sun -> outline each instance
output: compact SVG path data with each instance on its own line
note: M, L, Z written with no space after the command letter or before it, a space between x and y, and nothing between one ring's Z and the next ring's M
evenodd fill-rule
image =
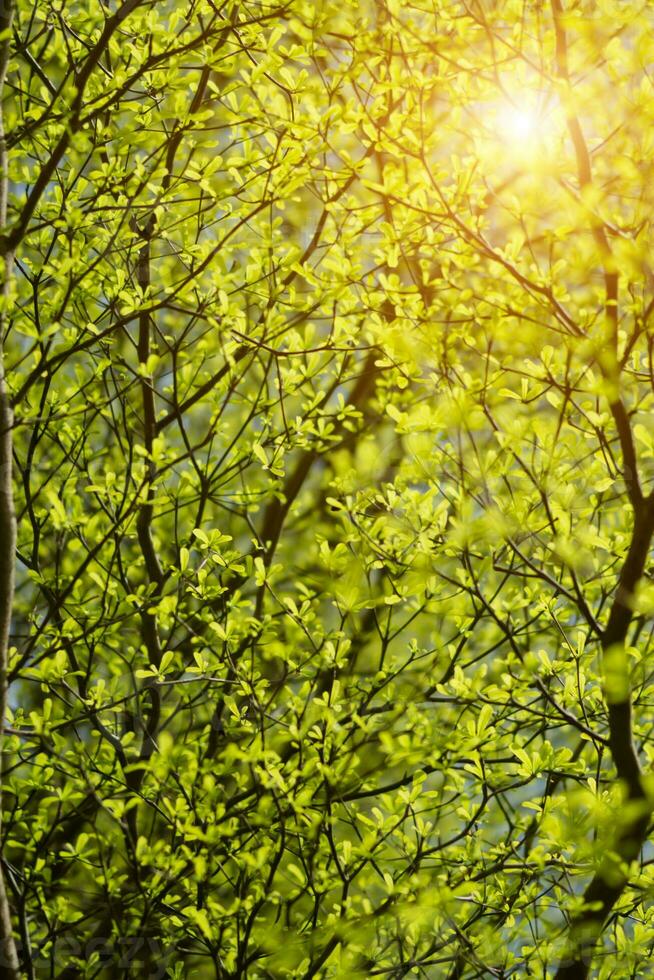
M537 110L530 108L523 108L510 105L505 105L499 110L497 120L498 134L500 138L525 147L533 141L538 140L541 122L540 115Z

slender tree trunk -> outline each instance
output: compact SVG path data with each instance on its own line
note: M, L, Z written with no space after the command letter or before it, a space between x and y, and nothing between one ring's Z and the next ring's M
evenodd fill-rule
M0 48L0 228L2 232L2 254L0 258L2 273L2 305L0 309L0 859L2 854L1 818L2 814L2 769L4 742L4 731L7 703L7 667L12 607L13 607L16 542L16 529L12 477L12 439L13 415L5 376L3 347L10 297L13 262L13 252L6 239L8 184L8 157L4 129L4 106L5 84L10 52L10 33L13 14L13 0L4 0L0 12L0 29L3 37ZM11 915L2 868L0 863L0 977L19 980L18 958L12 928Z

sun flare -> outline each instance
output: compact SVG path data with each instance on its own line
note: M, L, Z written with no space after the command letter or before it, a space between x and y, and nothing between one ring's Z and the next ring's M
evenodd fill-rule
M500 137L514 143L523 145L530 141L538 138L541 119L537 111L529 108L519 108L512 105L501 108L498 114L498 129Z

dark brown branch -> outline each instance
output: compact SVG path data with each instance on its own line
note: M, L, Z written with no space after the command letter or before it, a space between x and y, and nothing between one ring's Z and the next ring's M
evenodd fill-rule
M153 540L151 531L154 508L156 468L152 455L156 430L153 379L146 369L150 351L151 318L148 309L143 309L139 316L139 328L137 350L141 375L141 388L143 419L142 423L144 448L147 454L145 498L139 507L136 524L138 541L145 564L148 581L155 588L147 590L140 615L142 636L150 665L156 669L161 665L162 653L157 616L149 607L155 604L160 597L164 586L164 576ZM150 704L144 723L144 733L139 758L142 763L148 760L155 749L155 742L161 714L160 694L155 680L146 680L146 690ZM149 289L151 276L150 264L151 256L150 241L146 240L140 249L137 270L137 281L144 300ZM132 792L139 791L145 772L143 766L132 769L126 778ZM130 828L135 841L137 836L136 819L136 810L132 809L129 814Z
M583 909L571 919L568 940L568 954L556 973L557 980L585 980L589 973L594 946L601 933L606 918L628 883L624 867L637 857L646 837L651 810L642 784L640 763L633 740L631 695L626 664L619 663L620 689L615 691L605 682L609 729L609 743L618 778L625 784L628 800L633 809L618 832L613 852L604 859L585 892ZM633 616L633 597L635 589L644 571L654 531L654 503L651 498L643 499L638 475L636 453L628 415L623 402L617 393L610 396L610 407L616 426L623 456L623 476L634 512L634 523L630 546L620 573L617 590L601 642L605 665L608 658L623 656L627 632ZM591 230L601 257L605 288L605 311L610 333L609 362L600 363L604 376L618 388L618 275L605 227L600 219L591 213ZM572 111L567 110L567 124L576 157L579 186L581 190L592 183L591 158L579 119ZM568 49L561 0L551 0L556 42L556 63L558 76L569 85Z
M569 958L562 962L556 974L556 980L584 980L589 974L592 952L607 917L628 883L628 877L622 869L637 857L646 839L651 812L642 783L642 773L632 734L632 708L630 691L617 697L608 689L609 743L618 778L626 785L627 798L634 810L619 830L613 852L608 855L595 874L584 895L584 908L571 921L569 935ZM603 656L609 656L623 648L633 616L633 596L646 564L654 531L654 500L649 498L636 509L630 547L621 570L616 594L602 638Z
M618 274L604 224L593 212L591 216L591 230L601 257L605 288L605 312L610 329L611 352L614 362L608 366L610 376L617 369L618 353ZM624 462L624 476L632 505L642 498L638 476L632 435L626 410L620 398L616 396L610 400L610 407L618 431ZM578 182L581 191L592 183L592 170L590 154L579 119L573 112L568 111L566 117L567 126L576 156ZM560 0L551 0L555 30L557 73L565 83L570 84L568 61L567 39L562 19L564 15ZM606 376L607 366L601 365Z
M4 370L4 355L3 344L6 326L7 306L10 296L13 262L13 249L5 247L0 256L3 275L2 289L3 307L0 316L0 823L2 811L4 729L7 706L7 677L9 644L15 585L16 527L12 475L12 443L13 415ZM0 229L4 233L7 220L8 176L8 157L4 128L3 97L10 54L10 36L13 17L13 1L8 0L0 9L0 30L5 36L0 48ZM8 980L19 980L19 966L4 875L0 869L0 974Z
M105 51L114 33L122 23L140 4L143 0L126 0L107 21L97 43L88 56L76 79L76 95L73 101L71 115L65 128L54 147L49 158L44 165L29 193L18 220L6 239L6 250L14 251L24 236L32 216L44 192L56 171L58 165L69 146L72 138L79 128L86 86L94 69ZM2 224L3 230L6 224L6 217Z

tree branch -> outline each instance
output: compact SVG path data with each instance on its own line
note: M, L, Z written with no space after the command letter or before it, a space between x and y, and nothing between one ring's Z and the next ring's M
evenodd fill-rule
M15 584L16 527L12 477L12 444L13 414L5 376L3 347L11 288L13 265L13 250L5 244L0 254L0 265L3 274L2 291L2 307L0 311L0 823L2 818L2 774L4 754L4 731L7 707L7 678L9 643ZM4 128L3 98L10 53L10 36L13 17L13 0L7 0L0 8L0 30L5 36L0 47L0 230L4 242L4 232L7 221L7 206L9 181L7 149ZM4 875L0 868L0 973L9 980L19 980L19 966Z

